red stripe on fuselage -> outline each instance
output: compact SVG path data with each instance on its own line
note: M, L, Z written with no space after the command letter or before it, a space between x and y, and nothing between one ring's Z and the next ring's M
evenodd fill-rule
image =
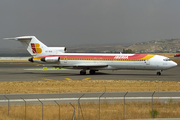
M82 59L115 59L116 56L128 56L128 59L137 59L141 59L148 55L149 54L138 54L130 55L122 54L118 54L116 55L52 55L37 57L39 58L50 57L54 57L67 58ZM126 57L122 58L124 57L120 58L121 59L127 59Z
M129 56L129 59L139 59L143 58L149 54L134 54L133 56Z

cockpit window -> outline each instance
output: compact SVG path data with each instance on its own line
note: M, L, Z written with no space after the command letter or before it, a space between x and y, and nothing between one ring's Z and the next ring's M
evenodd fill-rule
M166 59L163 59L163 61L172 61L168 58L164 58Z

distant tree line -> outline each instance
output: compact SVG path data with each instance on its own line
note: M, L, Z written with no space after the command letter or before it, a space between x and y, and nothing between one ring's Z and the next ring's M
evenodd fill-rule
M135 53L133 50L129 49L127 50L123 49L123 53Z

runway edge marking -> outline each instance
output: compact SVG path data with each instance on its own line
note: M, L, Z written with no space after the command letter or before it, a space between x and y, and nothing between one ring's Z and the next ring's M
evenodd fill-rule
M64 78L69 81L73 79L68 78Z
M86 79L81 79L84 80L88 80L92 78L84 78Z
M53 81L55 80L51 79L42 78L42 80L49 81Z
M80 98L49 98L45 99L39 99L39 100L43 101L47 101L62 100L77 100ZM126 97L126 100L151 100L152 98L152 97ZM153 97L154 100L155 99L165 100L163 99L167 100L171 99L175 100L176 99L180 99L180 97ZM122 100L125 98L123 97L102 97L101 100L108 100L117 99ZM99 98L97 97L94 97L90 98L81 98L81 100L99 100ZM8 100L11 102L23 102L23 100L21 99L14 99L10 100L12 99ZM27 102L35 102L37 101L38 103L38 99L23 99ZM9 101L7 100L0 100L0 104L2 102L7 102Z

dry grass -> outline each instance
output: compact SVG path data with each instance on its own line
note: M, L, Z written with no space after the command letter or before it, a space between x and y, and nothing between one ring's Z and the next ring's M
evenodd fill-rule
M151 107L151 103L149 102L130 102L125 104L125 118L128 119L134 119L151 118L151 113L150 115ZM103 102L105 103L101 103L101 107L100 116L102 120L122 120L123 118L123 103L113 103ZM152 105L154 105L154 109L158 111L159 114L156 116L159 118L179 118L180 116L180 102L172 102L164 103L156 102ZM8 111L7 106L2 106L4 107L0 107L1 111L0 112L0 120L24 120L25 114L25 106L10 106L10 110L9 114L10 116L8 118ZM91 103L82 103L81 106L83 113L84 119L88 120L92 120L100 118L99 117L99 104ZM26 108L26 119L29 120L40 120L42 117L42 106L40 105L27 105ZM43 116L44 120L58 120L59 118L59 107L56 105L44 105L43 108ZM60 114L61 120L68 120L72 119L72 117L74 110L69 104L61 104L60 107ZM75 113L76 119L78 119L78 106L77 104L73 104L75 108L76 112ZM82 115L80 112L80 117L82 120Z
M30 62L27 60L0 60L0 62Z
M32 63L26 60L0 60L0 64L14 64L18 65L16 64L23 65L39 65L39 63Z
M175 54L178 54L176 53L150 53L156 55L160 55L168 57L174 57Z
M176 81L145 81L125 80L69 80L71 81L65 80L61 80L57 81L48 79L46 79L42 81L24 81L4 82L0 82L0 94L4 94L6 89L6 94L26 93L59 93L59 87L61 93L80 92L101 92L105 89L103 88L106 87L107 92L129 91L176 91L180 91L180 82Z
M180 64L180 59L173 59L172 61L176 62L179 66Z

